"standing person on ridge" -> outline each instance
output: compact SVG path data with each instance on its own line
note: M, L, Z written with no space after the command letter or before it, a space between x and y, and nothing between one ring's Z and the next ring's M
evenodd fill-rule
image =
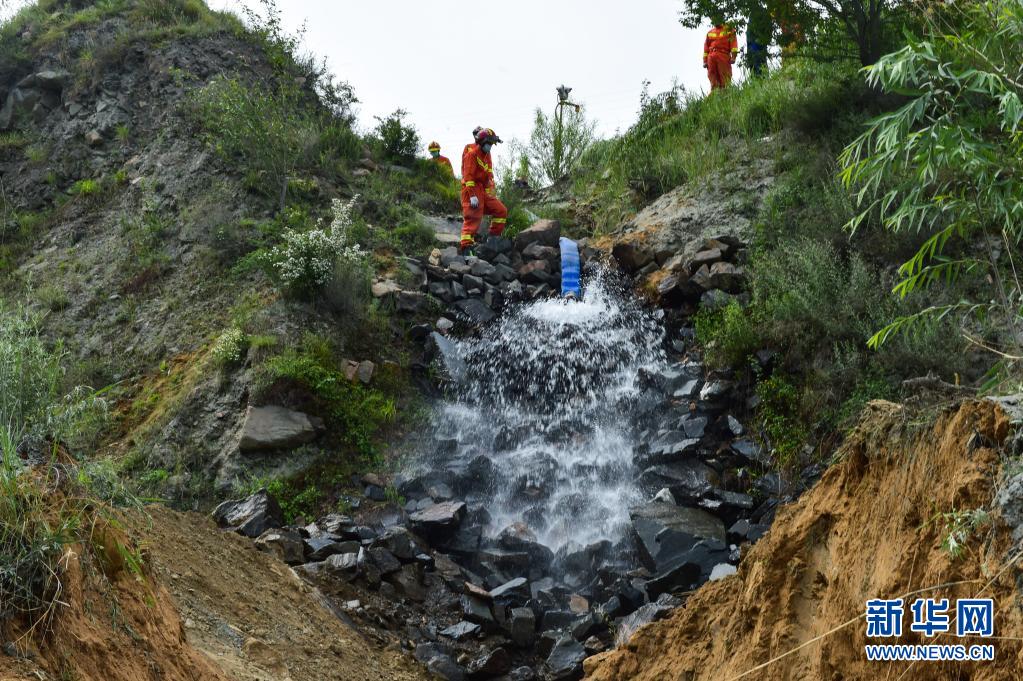
M464 255L472 255L476 241L475 236L485 215L493 216L489 234L495 236L502 234L507 220L508 210L496 195L496 189L490 152L493 144L503 142L493 130L488 128L478 128L473 131L474 143L466 145L462 157L462 183L461 198L463 213L463 224L459 252Z
M432 159L439 165L447 169L452 176L454 175L452 164L448 158L440 154L441 147L438 142L434 141L430 143L428 149Z
M738 52L738 43L735 31L722 20L715 19L715 26L707 33L703 55L703 66L707 70L712 90L723 89L730 84L732 76L732 66L735 62Z

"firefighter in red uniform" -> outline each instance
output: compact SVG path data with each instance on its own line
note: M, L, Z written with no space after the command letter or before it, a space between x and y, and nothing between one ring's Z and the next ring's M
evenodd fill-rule
M492 216L489 234L495 236L502 234L507 220L508 210L497 197L490 151L494 144L503 142L491 128L477 128L474 132L475 142L465 147L462 158L462 183L461 198L463 213L463 225L460 243L460 253L472 255L476 241L475 237L486 214Z
M732 75L732 66L735 62L738 52L738 43L735 31L722 21L716 21L714 27L707 34L703 55L703 65L707 70L712 90L725 88L730 84Z
M428 149L433 160L439 165L447 169L452 176L454 175L452 164L448 158L440 154L441 146L435 141L430 143Z

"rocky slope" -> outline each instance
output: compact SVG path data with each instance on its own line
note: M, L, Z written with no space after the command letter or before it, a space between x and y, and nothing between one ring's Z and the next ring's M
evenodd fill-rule
M1001 466L1001 456L1015 426L999 406L991 402L971 402L944 409L933 425L920 428L921 417L894 403L873 402L818 485L798 501L780 509L774 526L741 562L738 574L702 588L669 618L643 628L622 648L586 661L587 678L605 680L684 678L692 680L753 679L1016 679L1023 659L1018 637L1023 633L1017 584L1020 574L1007 520L1018 524L1018 500L1002 508L1012 511L997 518L995 493L1014 472ZM865 660L865 601L872 598L892 598L932 587L937 598L994 597L996 604L997 659L990 663L872 663ZM949 514L975 510L992 511L993 523L958 537L966 545L960 558L949 553L947 538L956 527ZM914 633L899 642L930 643ZM934 642L958 643L949 635Z

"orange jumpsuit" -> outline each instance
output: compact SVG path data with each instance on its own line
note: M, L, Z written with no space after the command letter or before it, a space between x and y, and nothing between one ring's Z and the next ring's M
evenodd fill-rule
M433 159L436 163L445 168L449 171L453 177L454 173L453 168L449 159L443 155L439 155Z
M726 87L731 83L732 71L731 66L735 61L738 51L737 36L733 29L724 24L713 27L707 34L703 55L703 62L706 67L712 90Z
M484 153L479 144L473 143L465 146L462 158L462 181L461 200L463 212L463 225L461 237L462 248L471 245L485 215L492 215L492 222L489 233L496 236L502 233L506 225L508 210L496 196L496 190L490 153ZM471 196L476 196L479 200L477 209L471 208L470 201Z

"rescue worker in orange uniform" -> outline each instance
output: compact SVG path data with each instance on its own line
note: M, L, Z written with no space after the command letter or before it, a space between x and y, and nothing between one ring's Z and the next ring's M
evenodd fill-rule
M459 252L464 255L471 255L482 220L485 215L492 216L489 234L496 237L503 233L507 219L508 211L504 204L497 198L491 157L490 152L493 144L503 142L493 130L488 128L477 128L474 132L474 143L466 145L462 157L462 181L461 200L463 212L463 224Z
M723 89L730 84L732 76L732 66L735 62L738 52L737 36L734 30L722 21L715 21L715 26L708 32L703 53L703 65L707 70L712 90Z
M452 176L454 175L452 164L448 158L440 154L440 145L435 141L430 143L428 149L433 160L439 165L447 169Z

